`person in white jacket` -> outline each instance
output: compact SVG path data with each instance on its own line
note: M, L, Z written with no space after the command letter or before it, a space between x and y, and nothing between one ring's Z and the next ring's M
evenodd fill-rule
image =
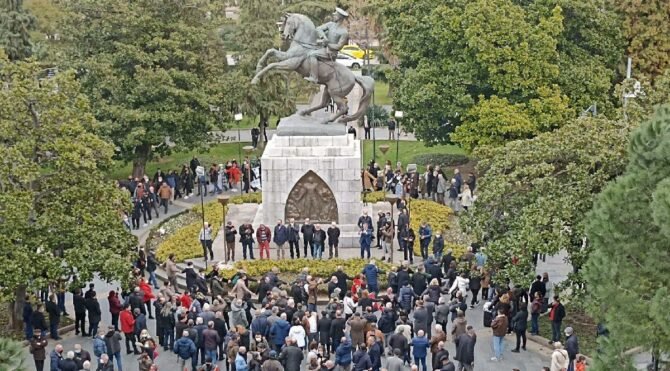
M467 210L472 207L474 201L472 193L468 185L466 184L464 185L463 186L463 190L461 194L460 195L461 201L461 205L465 211L469 211Z
M353 299L351 293L352 292L347 292L347 293L343 300L344 312L346 319L349 319L357 309L357 304Z
M554 345L555 349L553 353L552 352L550 371L566 371L568 367L569 361L568 353L563 347L562 343L556 342L552 345Z
M466 276L466 272L462 272L460 276L457 276L449 291L449 293L454 293L454 290L457 289L460 291L464 299L467 295L467 292L469 288L469 280Z
M306 343L306 334L304 329L299 319L297 317L289 331L288 337L294 339L296 342L296 346L303 350L305 349Z

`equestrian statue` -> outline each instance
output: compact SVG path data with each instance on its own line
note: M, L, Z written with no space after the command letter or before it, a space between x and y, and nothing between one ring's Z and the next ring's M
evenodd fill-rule
M339 122L344 123L356 120L365 114L374 90L374 80L368 76L355 76L351 70L335 61L338 53L348 41L348 32L343 24L349 13L337 7L332 16L332 20L317 28L311 20L306 16L294 13L285 13L282 30L282 39L291 41L288 51L282 51L274 48L267 50L257 63L257 72L251 83L256 85L269 70L295 71L302 75L308 81L325 86L320 105L298 112L302 116L306 116L327 106L332 98L338 109L325 123ZM353 89L357 83L363 91L357 112L351 115L347 115L348 110L346 97ZM279 61L264 65L271 56Z

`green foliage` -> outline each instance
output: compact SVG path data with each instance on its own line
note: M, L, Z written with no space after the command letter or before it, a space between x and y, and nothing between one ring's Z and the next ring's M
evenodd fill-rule
M35 29L36 24L35 17L23 8L23 0L4 0L0 2L0 49L4 49L10 61L26 59L32 55L33 45L30 36L30 32Z
M647 0L643 1L629 0L611 1L615 9L623 16L623 27L624 35L627 41L627 55L632 57L635 76L645 76L652 79L664 73L666 69L670 68L670 23L667 16L670 12L670 2L663 0Z
M130 208L128 197L112 183L104 179L102 172L112 164L113 147L91 132L98 125L90 111L87 99L81 93L72 72L65 72L50 80L36 81L42 66L33 62L20 62L10 63L0 55L0 78L8 87L0 90L0 154L5 164L0 169L0 246L6 247L0 258L1 295L6 299L23 288L33 291L63 278L89 282L97 272L104 280L117 280L125 277L136 238L123 229L120 212Z
M448 207L429 200L412 200L409 205L410 217L410 227L414 230L416 237L413 249L415 255L420 256L419 230L421 222L425 221L430 225L434 235L438 231L446 231L451 227L449 221L451 215L453 215L453 211ZM450 248L454 249L454 255L459 257L465 252L465 248L460 247L450 244L450 246L445 246L445 250ZM449 241L445 241L445 245L449 244ZM432 243L430 249L432 252Z
M262 203L262 192L251 192L253 193L248 193L237 195L231 197L229 203L232 204L242 204L247 203L258 204Z
M393 0L374 2L378 18L383 22L386 40L392 51L401 61L399 69L388 74L394 90L394 108L406 111L407 127L420 139L433 142L457 142L472 150L481 145L501 145L512 140L529 138L554 129L596 102L600 112L615 116L614 108L619 102L611 96L613 85L622 78L618 72L625 44L621 29L621 19L607 0L568 0L546 1L500 0L491 1L439 0Z
M603 191L594 202L593 208L586 218L586 230L592 250L584 270L591 313L609 328L613 349L641 346L646 350L666 354L670 349L670 326L667 320L667 309L670 304L669 288L670 279L666 273L669 268L670 252L666 246L670 233L670 165L668 151L670 136L670 104L658 108L655 114L631 135L628 161L625 173ZM620 358L604 359L598 357L595 369L612 369L621 365ZM631 282L635 283L634 287L629 287Z
M452 139L461 141L471 148L482 142L500 143L500 137L510 139L523 138L556 126L554 120L546 126L539 114L544 113L551 107L558 113L557 119L564 116L565 100L556 84L559 71L558 65L557 38L563 30L563 19L560 7L553 8L550 14L539 16L508 0L484 1L426 1L395 0L380 4L385 26L393 51L401 60L400 70L390 72L390 82L398 89L394 91L394 107L403 110L409 119L406 126L420 138L430 142L447 142L455 128L464 123L469 124L463 133ZM507 120L501 129L492 129L495 118L501 114ZM550 100L546 103L531 104L532 100ZM476 126L478 120L485 121L483 129Z
M390 116L388 111L382 106L378 105L370 105L367 110L366 114L371 125L369 126L384 127Z
M267 121L270 116L284 117L293 112L297 93L289 94L289 81L285 75L272 73L264 77L258 85L251 85L250 81L255 74L258 61L269 48L279 48L281 42L276 22L280 20L281 12L280 2L276 0L247 0L242 3L240 19L235 31L236 42L241 46L240 54L241 60L235 76L235 89L232 93L242 112L253 117L259 116L261 121Z
M438 153L433 154L424 154L418 155L413 158L412 162L420 166L435 165L439 165L444 168L445 167L451 167L463 165L469 162L470 160L466 155L460 154Z
M0 338L0 370L28 370L24 364L24 356L23 347L20 342L5 338Z
M202 0L186 3L178 1L164 2L149 0L113 0L101 2L86 0L73 0L66 3L69 14L62 28L66 46L66 66L74 68L78 71L83 90L90 98L96 118L103 123L100 131L117 146L115 155L118 159L134 162L134 176L143 176L145 163L155 155L164 155L176 151L207 147L208 131L225 128L222 123L230 116L229 108L235 100L229 92L235 91L225 63L225 53L217 32L225 14L222 3ZM219 118L210 110L210 105L220 107Z
M373 192L366 192L362 193L362 199L364 203L372 203L385 202L387 193L384 191L375 191Z
M342 266L345 273L352 277L361 273L363 268L370 261L356 258L352 259L338 259L338 258L322 260L304 259L287 259L280 262L269 260L246 260L235 262L233 269L225 269L220 271L221 276L227 278L231 278L239 269L243 269L250 277L261 277L271 271L273 267L278 267L282 273L291 273L296 274L300 273L303 269L307 268L310 275L327 280L336 270L338 266ZM377 260L376 266L388 273L391 269L391 265Z
M487 246L488 262L502 280L509 279L518 284L530 283L533 275L532 257L534 253L554 254L562 249L568 249L570 263L577 267L582 265L588 251L582 249L584 215L591 209L593 196L601 191L608 182L623 171L629 127L622 124L604 119L583 118L573 120L555 131L541 134L532 139L514 141L497 148L486 147L476 151L475 155L478 160L478 196L476 207L461 218L461 224L467 232ZM517 258L519 263L512 264Z

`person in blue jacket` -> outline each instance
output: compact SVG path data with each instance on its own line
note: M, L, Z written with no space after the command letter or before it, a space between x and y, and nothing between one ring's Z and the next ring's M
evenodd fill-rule
M379 275L385 273L377 267L374 259L371 259L369 263L363 269L361 273L365 274L367 284L367 288L369 292L373 292L377 294L379 290L378 285L378 279Z
M417 366L422 365L423 371L427 371L426 359L427 355L427 350L430 345L428 340L423 330L419 330L416 336L412 339L411 344L413 348L413 352L414 362Z
M335 354L335 362L336 366L338 366L342 369L348 369L352 362L352 347L349 339L343 337L340 344L337 348Z
M175 354L179 357L180 363L180 369L185 369L185 364L188 359L192 359L192 366L194 370L197 364L197 349L195 344L189 336L189 332L186 330L184 330L181 337L174 343L173 350Z
M428 248L430 244L432 237L432 230L429 224L424 220L421 224L419 229L420 247L422 258L425 260L428 256Z
M370 249L372 242L373 232L367 223L363 223L361 231L359 240L360 246L360 252L361 258L364 258L364 253L367 253L367 259L370 259Z
M289 232L287 228L283 223L281 219L279 219L274 229L273 241L277 246L277 259L285 259L285 251L284 246L288 240L289 236Z
M282 313L279 319L271 326L270 331L270 339L272 342L273 350L279 352L284 344L285 340L288 336L290 328L290 324L288 322L286 313Z

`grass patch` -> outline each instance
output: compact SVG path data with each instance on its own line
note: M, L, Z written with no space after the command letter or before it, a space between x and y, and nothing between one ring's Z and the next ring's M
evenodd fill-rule
M384 82L375 82L375 90L374 105L392 105L392 97L389 96L389 84Z
M437 145L429 147L425 146L424 142L416 141L405 141L401 140L399 144L399 152L398 161L402 162L404 168L408 163L413 163L414 159L417 155L438 154L456 154L461 155L465 154L463 149L454 145ZM380 140L376 140L376 162L382 166L389 159L393 165L396 161L396 141ZM366 165L373 157L373 141L367 140L363 142L363 154ZM379 148L380 145L389 145L389 150L384 155ZM420 167L425 164L418 164Z
M580 354L584 354L588 356L592 356L596 354L597 344L597 324L591 317L582 310L569 303L565 304L566 316L562 323L561 332L561 342L565 343L564 329L572 326L578 338ZM548 315L539 317L540 336L547 338L551 338L551 324ZM527 327L530 331L530 320Z
M212 163L225 163L226 161L239 158L238 143L224 143L211 146L208 152L198 151L194 151L174 153L170 155L150 161L146 166L145 173L151 177L156 171L159 168L166 172L170 170L175 170L180 171L183 164L188 164L194 155L198 158L200 162L207 170ZM108 172L107 177L110 179L124 179L132 173L132 163L125 163L119 162L117 167ZM261 156L260 145L259 149L251 155L252 158ZM249 143L241 142L240 149L251 144ZM246 157L245 150L241 149L242 158Z

